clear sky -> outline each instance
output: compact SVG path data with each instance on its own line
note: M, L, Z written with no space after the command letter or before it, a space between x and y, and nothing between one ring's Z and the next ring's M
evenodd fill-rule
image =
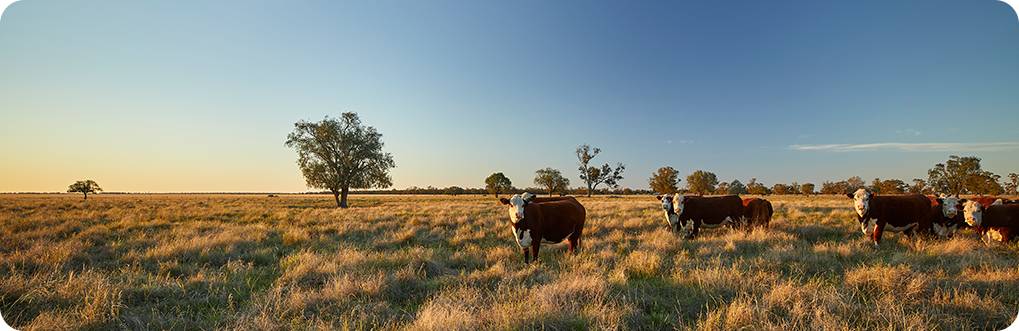
M550 166L562 170L577 185L575 147L584 142L604 149L594 162L626 163L624 186L644 188L653 169L669 164L685 175L697 169L713 171L724 181L754 177L764 182L815 182L852 176L913 179L952 154L981 156L985 167L1001 175L1019 171L1019 19L1009 6L996 0L766 1L357 1L73 1L23 0L6 9L0 23L0 191L61 191L77 179L93 178L108 191L305 191L294 153L282 144L296 120L317 120L352 110L380 131L398 166L392 172L395 186L482 186L486 175L501 170L519 187L531 186L534 170Z

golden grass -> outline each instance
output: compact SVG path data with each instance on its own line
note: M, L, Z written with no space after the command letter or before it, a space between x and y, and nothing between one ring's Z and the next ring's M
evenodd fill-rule
M1015 244L984 246L969 232L951 240L914 239L891 233L877 250L862 239L845 197L769 197L776 209L771 228L748 232L706 228L696 240L685 240L667 231L654 197L579 198L589 211L582 253L568 256L563 245L544 246L539 264L525 265L507 230L505 210L490 197L408 196L354 196L350 210L334 209L328 196L182 195L96 195L85 202L71 195L1 195L0 210L0 309L9 325L26 330L95 328L166 329L365 329L458 330L491 329L811 329L1000 329L1010 324L1019 306L1019 250Z

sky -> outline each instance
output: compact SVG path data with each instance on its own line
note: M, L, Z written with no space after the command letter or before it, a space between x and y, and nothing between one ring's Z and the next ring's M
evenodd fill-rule
M585 143L603 149L593 163L625 163L624 187L645 188L653 170L670 165L684 175L699 169L712 171L723 181L814 182L858 176L902 179L925 178L927 169L953 155L979 156L985 168L1001 175L1019 171L1019 18L1007 4L995 0L767 1L286 1L74 1L22 0L8 7L0 20L0 192L62 191L75 180L94 179L108 192L299 192L308 190L296 164L296 153L283 144L294 123L354 112L379 131L397 166L391 172L395 188L435 186L482 187L485 176L502 171L519 187L532 186L535 169L557 167L579 187L575 147Z

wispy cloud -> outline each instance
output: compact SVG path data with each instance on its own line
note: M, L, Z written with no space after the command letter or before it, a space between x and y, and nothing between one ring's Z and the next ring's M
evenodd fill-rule
M923 133L922 132L918 130L910 128L905 128L907 129L896 130L896 133L902 135L919 136Z
M844 152L871 151L882 151L886 150L916 152L954 152L999 151L1019 149L1019 142L1001 142L979 143L898 143L890 142L888 143L850 144L824 144L808 145L798 144L790 145L788 149L800 151L821 151Z

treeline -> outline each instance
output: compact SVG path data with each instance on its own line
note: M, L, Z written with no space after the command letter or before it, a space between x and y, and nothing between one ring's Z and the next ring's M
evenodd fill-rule
M738 180L730 182L719 182L715 174L707 171L697 170L686 177L686 188L679 188L678 172L671 167L662 167L652 174L648 184L653 191L666 194L675 192L701 194L754 194L758 195L781 194L845 194L864 188L879 194L900 194L907 193L930 194L975 194L982 195L1019 194L1019 174L1011 173L1005 178L981 168L979 157L961 157L952 155L947 162L937 164L927 171L927 178L915 178L909 183L899 179L887 179L875 178L868 183L858 176L839 181L825 181L818 187L812 183L777 183L769 186L759 182L754 177L745 184Z
M403 189L375 190L361 190L350 192L353 194L383 194L406 195L449 195L453 196L460 195L492 195L496 194L484 188L466 188L457 186L443 187L442 188L429 186L424 188L418 187L411 187ZM603 195L642 195L653 194L653 191L646 189L639 189L623 188L609 189L603 188L594 190L592 194ZM513 187L501 191L497 194L516 194L526 192L548 194L545 189L537 187L528 187L522 188ZM587 189L578 187L555 191L554 195L587 195ZM311 194L328 193L326 192L314 192Z

